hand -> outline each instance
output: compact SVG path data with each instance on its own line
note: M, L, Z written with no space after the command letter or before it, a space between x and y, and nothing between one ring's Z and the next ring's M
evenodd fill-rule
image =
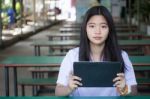
M124 73L118 73L116 78L112 79L114 80L112 81L116 83L114 85L118 88L120 89L118 90L123 90L125 87L126 86L125 77Z
M82 83L80 83L81 79L80 77L76 76L75 76L71 73L70 72L69 79L69 83L68 88L69 86L69 91L71 92L77 88L79 87L77 86L82 86Z

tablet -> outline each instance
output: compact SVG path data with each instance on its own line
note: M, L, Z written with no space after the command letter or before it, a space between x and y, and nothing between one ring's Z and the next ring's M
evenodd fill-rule
M121 71L121 63L119 62L91 62L85 61L82 61L78 62L74 62L73 66L74 70L74 75L77 76L81 77L82 79L81 83L84 84L80 87L113 87L113 83L114 84L112 80L116 77L117 77L117 73L120 73Z

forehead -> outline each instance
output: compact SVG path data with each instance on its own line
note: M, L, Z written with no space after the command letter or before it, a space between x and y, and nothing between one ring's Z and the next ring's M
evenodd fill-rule
M91 17L88 21L88 23L106 23L107 25L107 22L104 16L100 15L95 15Z

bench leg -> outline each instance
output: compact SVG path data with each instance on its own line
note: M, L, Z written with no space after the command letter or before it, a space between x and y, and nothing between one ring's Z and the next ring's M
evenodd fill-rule
M25 90L24 85L21 85L22 95L23 96L25 96Z
M32 86L32 96L36 95L35 94L35 86ZM32 73L32 78L36 77L35 76L35 73L33 71Z

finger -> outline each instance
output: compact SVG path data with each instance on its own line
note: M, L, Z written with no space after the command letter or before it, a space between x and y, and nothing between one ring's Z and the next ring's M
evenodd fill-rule
M72 90L74 90L79 86L76 85L72 85L68 87Z
M82 85L80 82L76 81L75 81L70 84L70 88L73 90L79 87L79 86L83 86Z
M81 81L81 78L77 77L77 76L70 76L69 83L70 85L76 84L76 82L79 82L79 85L82 85L82 84L80 84L80 82L79 81ZM78 84L78 83L77 84Z
M118 82L115 82L114 86L119 87L117 86L121 85L121 81L116 81Z
M75 90L73 89L77 88L78 85L74 83L76 82L73 81L69 83L69 85L70 89Z
M117 76L125 78L123 77L125 77L124 73L118 73Z
M79 86L83 86L81 85L83 84L78 81L74 81L74 84Z
M119 81L123 78L119 77L117 77L113 79L113 82Z
M121 89L123 89L125 87L120 84L119 84L115 86Z
M124 81L119 81L115 82L114 86L121 88L124 88L125 86L125 85Z
M72 88L74 89L78 88L78 85L73 85Z
M81 78L77 76L73 76L73 80L76 80L81 81L82 79Z

